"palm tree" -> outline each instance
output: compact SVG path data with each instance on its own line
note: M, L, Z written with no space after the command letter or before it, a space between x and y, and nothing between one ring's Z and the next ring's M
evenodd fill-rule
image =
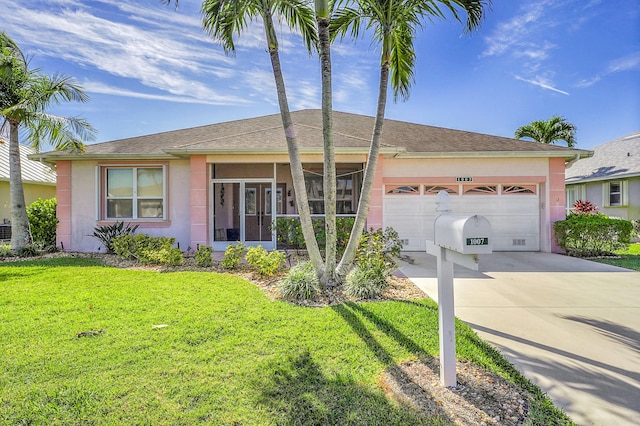
M516 130L514 135L516 139L530 138L539 143L552 144L559 140L566 142L569 148L574 147L576 143L575 133L577 129L576 126L569 122L564 118L557 115L548 120L533 121L531 124L522 126Z
M359 240L364 228L370 204L371 192L378 158L386 105L388 86L390 76L395 102L400 97L405 101L409 96L409 89L413 80L416 54L413 45L417 28L421 27L423 19L436 17L445 18L445 13L442 9L450 11L456 20L461 21L457 7L461 8L467 15L465 32L470 32L478 28L485 12L485 6L489 5L491 0L339 0L337 5L342 6L334 12L331 28L333 37L344 37L349 33L354 37L360 36L364 31L371 30L375 41L381 44L381 59L377 107L371 143L356 218L347 247L337 270L338 276L344 276L354 259Z
M26 135L28 144L38 152L46 142L57 150L67 150L84 151L84 141L94 138L95 130L83 119L75 117L68 118L46 113L47 108L62 101L75 101L86 102L88 97L71 77L57 74L50 76L41 73L40 69L29 69L28 62L19 46L4 31L0 35L0 115L2 119L0 131L9 128L10 194L11 220L12 230L11 245L14 251L32 243L26 209L21 173L19 133L23 130Z
M203 25L211 37L221 45L227 54L235 54L234 35L239 34L253 19L262 18L266 35L267 47L270 57L287 145L294 188L302 231L310 260L319 277L323 277L325 269L313 228L303 171L295 130L289 109L284 80L280 63L279 46L273 20L274 15L283 20L291 27L299 30L309 52L315 47L317 39L313 14L307 0L204 0L202 5ZM170 4L172 0L162 0L163 3ZM174 4L178 7L178 0Z
M320 60L322 93L321 97L322 109L324 155L323 160L323 182L325 217L325 274L323 278L323 283L331 285L337 284L338 278L336 271L337 239L336 226L336 179L335 146L333 136L332 105L332 91L331 58L330 52L331 42L330 32L331 12L330 3L326 0L315 0L315 14L318 37L318 48Z

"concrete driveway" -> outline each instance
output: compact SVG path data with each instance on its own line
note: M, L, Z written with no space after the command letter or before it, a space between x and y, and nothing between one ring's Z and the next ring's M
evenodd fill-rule
M454 278L456 316L468 324L484 339L500 350L523 374L539 386L579 425L640 425L640 273L585 260L550 253L508 252L480 256L479 273L455 266ZM405 252L414 263L400 261L400 270L432 298L437 300L436 258L420 252Z

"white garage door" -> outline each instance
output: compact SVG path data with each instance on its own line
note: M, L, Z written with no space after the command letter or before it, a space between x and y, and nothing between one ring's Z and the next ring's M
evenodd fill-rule
M435 196L439 190L446 189L450 194L452 213L469 214L479 214L485 216L491 224L493 233L493 251L540 251L540 204L537 186L528 184L476 185L456 185L386 185L383 201L383 221L385 227L391 226L397 231L404 244L404 250L425 251L425 240L433 240L433 223L436 216Z

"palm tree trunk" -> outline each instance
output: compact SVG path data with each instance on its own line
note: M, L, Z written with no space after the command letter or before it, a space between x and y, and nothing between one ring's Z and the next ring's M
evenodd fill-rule
M324 153L324 168L323 179L326 245L325 250L325 272L324 283L331 286L336 285L336 244L337 240L336 229L336 176L335 153L332 124L332 90L330 44L329 26L330 20L327 8L321 4L316 17L318 29L319 51L321 67L322 87L322 106Z
M386 62L381 65L379 87L379 91L376 115L368 159L364 175L362 188L358 205L357 214L346 249L337 268L337 273L340 277L345 276L354 260L359 241L365 227L371 200L371 196L377 165L380 148L382 128L384 120L387 98L389 74L389 64Z
M10 168L10 204L11 226L12 233L11 240L11 246L13 250L18 250L32 243L27 213L21 174L21 166L18 131L19 127L19 123L10 122L9 162Z
M310 260L318 276L322 277L324 273L324 267L322 257L317 242L312 222L304 177L303 169L296 138L296 134L289 110L284 80L281 68L277 43L270 43L270 36L276 37L270 10L265 7L264 14L264 22L269 44L269 51L276 87L278 99L287 145L293 184L296 197L298 212L305 243Z

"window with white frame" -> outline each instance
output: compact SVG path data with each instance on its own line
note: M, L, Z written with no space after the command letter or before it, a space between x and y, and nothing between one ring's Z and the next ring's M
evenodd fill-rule
M604 199L607 204L606 205L612 207L619 206L623 206L626 204L625 183L627 182L621 181L611 181L604 184Z
M566 211L567 215L572 212L575 204L578 200L586 200L586 191L584 185L568 185L565 187L566 199Z
M165 212L166 199L165 184L165 169L161 166L142 166L138 167L105 167L104 172L105 203L104 212L104 219L166 219Z

